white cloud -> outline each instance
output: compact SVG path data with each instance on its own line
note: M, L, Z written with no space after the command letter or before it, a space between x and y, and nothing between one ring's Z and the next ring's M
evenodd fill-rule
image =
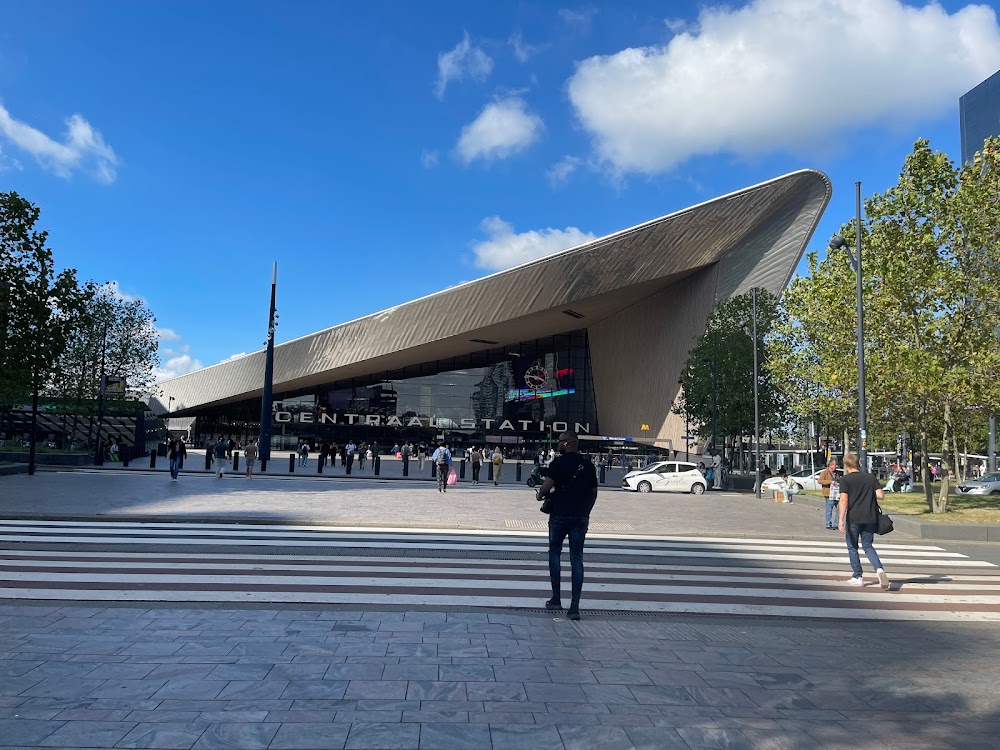
M186 353L176 353L167 359L163 365L154 369L154 378L155 382L161 382L175 378L203 368L203 365L200 360L193 358L190 354Z
M67 180L75 170L85 170L107 185L115 180L118 159L111 147L106 144L100 134L80 114L74 114L66 121L67 129L62 141L57 141L35 128L12 117L7 109L0 105L0 135L16 147L30 154L45 168Z
M119 299L127 303L139 301L141 298L137 296L129 294L122 290L118 280L111 280L101 285L101 287L108 295Z
M437 150L423 150L420 157L421 165L426 169L432 169L438 165L439 161L439 154Z
M491 160L505 158L526 148L538 139L544 127L543 121L536 115L527 111L526 103L519 97L514 96L488 104L473 122L463 128L456 149L460 158L467 164L477 159Z
M155 328L159 341L164 342L176 342L180 340L180 335L170 328L162 327L155 327Z
M488 235L488 239L474 243L473 248L476 266L492 270L499 270L515 266L528 261L546 256L595 239L595 235L582 231L575 227L568 227L562 230L550 228L529 231L519 234L514 232L514 226L497 216L485 218L481 223L481 228Z
M658 173L672 168L693 156L724 152L746 156L786 149L798 152L821 145L845 130L918 120L948 112L962 93L1000 68L1000 31L992 8L972 4L951 15L935 2L919 9L891 0L756 0L738 9L720 6L704 8L692 30L674 36L665 46L632 49L584 60L567 83L570 100L584 128L592 135L597 156L618 172Z
M688 28L688 23L686 19L680 18L673 18L665 20L665 24L669 31L675 34L682 32Z
M526 63L534 56L544 49L544 45L532 45L524 42L521 30L517 30L509 37L508 42L512 48L515 59L522 63Z
M581 163L581 159L575 156L567 155L554 164L546 173L547 178L551 187L557 187L566 183L574 171L578 168Z
M482 49L472 46L468 33L466 31L461 42L449 51L438 55L438 76L435 86L435 94L438 99L443 99L446 87L450 82L463 80L467 78L473 81L480 82L485 81L492 71L493 61Z
M593 18L597 12L596 8L591 7L577 10L563 8L558 10L558 16L564 23L582 32L589 31L590 26Z
M226 362L241 358L246 356L250 353L244 352L238 352L227 357L220 362Z

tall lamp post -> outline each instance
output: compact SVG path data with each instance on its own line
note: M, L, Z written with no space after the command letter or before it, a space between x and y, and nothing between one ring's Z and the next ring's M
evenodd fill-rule
M261 470L265 469L266 463L270 458L273 387L273 372L275 328L277 324L276 303L276 285L277 263L273 262L272 279L270 294L269 321L267 332L265 370L261 409L258 454L261 461Z
M106 387L106 374L105 370L106 350L108 330L108 326L105 322L103 329L102 337L101 360L99 390L98 394L97 417L97 432L95 452L95 465L103 465L104 461L104 448L102 436L104 409L104 395Z
M862 245L861 182L856 183L856 249L853 254L849 245L843 237L836 235L831 239L829 245L831 249L837 250L846 248L856 273L857 335L859 419L859 455L861 467L866 471L868 470L867 452L867 428L865 382L864 333L862 271L861 249Z
M753 365L754 418L755 467L755 472L760 473L760 436L759 413L759 377L758 362L757 299L756 287L752 287L752 294ZM756 498L761 499L763 477L759 476L756 484Z

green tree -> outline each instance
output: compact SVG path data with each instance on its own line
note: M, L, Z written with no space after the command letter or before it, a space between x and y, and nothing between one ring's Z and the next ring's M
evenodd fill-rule
M92 412L93 401L98 397L102 349L106 332L107 336L105 360L105 373L125 377L130 393L139 396L144 395L152 384L154 368L159 364L157 332L155 328L155 317L142 300L122 295L114 284L107 283L100 285L90 285L92 295L87 304L87 315L84 324L71 331L52 382L48 390L52 395L76 401L72 434L76 434L77 419L86 411Z
M751 292L747 293L718 304L708 322L706 332L698 339L688 357L681 375L682 396L674 411L686 415L694 424L693 431L703 438L711 438L714 426L717 446L721 451L723 443L740 444L743 436L753 435L754 427L752 307ZM782 396L774 385L772 374L766 365L770 354L765 340L778 314L776 297L764 290L757 290L758 359L760 422L762 434L785 423L785 408Z
M51 379L72 330L86 322L86 306L92 291L78 283L75 270L68 269L55 273L52 250L46 245L48 233L34 229L41 213L39 209L16 193L0 193L0 279L3 283L0 301L0 378L10 395L22 388L21 395L31 393L33 413L29 463L29 471L33 471L35 450L35 416L39 393Z
M903 428L919 437L919 451L927 504L932 513L947 511L948 473L957 444L956 415L995 407L1000 399L995 374L1000 361L993 335L1000 324L1000 263L996 233L1000 224L1000 141L989 140L975 163L958 171L944 153L932 151L927 140L919 140L906 158L897 185L865 201L866 224L862 227L862 254L864 278L866 385L871 438L885 445ZM786 363L789 375L779 382L796 411L818 413L856 428L858 401L854 273L846 250L830 251L822 261L815 252L808 255L809 274L794 281L782 301L785 317L778 323L775 339L776 359ZM932 437L939 436L945 480L934 498L927 470ZM854 222L844 225L842 235L854 240Z

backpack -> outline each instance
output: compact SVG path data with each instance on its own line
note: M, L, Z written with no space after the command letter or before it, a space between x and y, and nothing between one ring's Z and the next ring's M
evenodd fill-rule
M492 462L494 466L498 466L500 465L502 461L502 457L498 454L494 454L493 459L492 457Z

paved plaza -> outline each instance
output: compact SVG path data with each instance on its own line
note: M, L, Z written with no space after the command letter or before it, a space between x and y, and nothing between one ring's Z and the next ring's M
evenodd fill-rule
M443 496L425 482L188 476L172 483L164 474L135 471L50 472L0 480L0 748L345 748L434 750L548 748L938 749L996 747L1000 707L995 675L1000 665L1000 579L990 545L934 546L895 533L879 544L895 582L893 591L847 588L842 538L822 529L820 512L804 504L779 505L744 494L645 495L604 490L593 517L582 621L539 610L547 593L542 514L527 487L461 486Z

